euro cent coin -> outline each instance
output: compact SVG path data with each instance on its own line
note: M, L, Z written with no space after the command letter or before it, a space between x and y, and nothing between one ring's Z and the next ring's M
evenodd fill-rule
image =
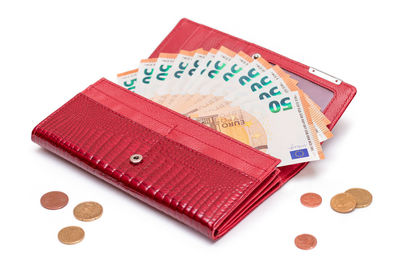
M356 200L351 194L347 193L341 193L332 197L330 204L332 209L340 213L346 213L350 212L354 210L356 206Z
M313 235L307 234L301 234L295 238L295 245L300 249L306 250L313 249L317 244L317 240Z
M306 193L301 196L300 200L303 205L307 207L315 207L319 206L322 202L322 199L320 195L315 193Z
M98 203L96 202L91 201L87 202L84 202L79 204L74 208L73 213L74 215L78 220L87 222L88 221L92 221L97 219L101 217L103 210L102 206Z
M368 191L364 189L358 188L353 188L346 191L346 193L348 193L352 195L355 198L356 202L356 208L361 208L366 207L370 205L372 201L372 194Z
M66 227L60 230L58 234L58 238L60 242L65 244L70 245L78 243L84 239L85 234L83 229L77 226L68 226L70 227Z
M41 205L45 208L51 210L55 210L60 209L66 206L69 200L67 195L65 193L58 191L52 191L43 195L40 200Z

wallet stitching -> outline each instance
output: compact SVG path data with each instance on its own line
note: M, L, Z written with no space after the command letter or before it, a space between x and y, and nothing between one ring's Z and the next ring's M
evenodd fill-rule
M168 112L175 116L179 115L180 118L188 121L194 124L196 122L189 118L185 117L180 114L176 113L171 110L144 97L134 94L135 97L138 97L154 106L155 105ZM195 124L199 127L202 127L207 130L212 132L217 135L237 144L249 150L247 146L240 142L236 140L217 132L214 130L199 123L200 124ZM251 152L257 153L265 157L265 156L270 160L275 162L279 160L267 154L259 151L252 148ZM265 171L272 169L273 168L261 168L250 163L228 152L224 151L223 152L243 161L252 166ZM127 93L131 91L129 91L116 85L115 84L105 79L101 80L107 83L113 87ZM201 142L208 145L221 151L222 150L209 144L191 135L184 132L178 131L180 130L174 129L179 132L180 132L200 141ZM121 114L117 113L111 109L110 110L119 116L123 116ZM140 113L147 116L147 115L142 113L138 111ZM164 124L163 122L159 121L159 122Z

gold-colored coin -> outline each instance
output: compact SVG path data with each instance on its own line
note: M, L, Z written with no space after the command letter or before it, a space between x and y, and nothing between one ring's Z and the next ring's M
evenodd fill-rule
M346 193L348 193L352 195L355 199L357 204L356 203L356 208L361 208L366 207L370 205L372 201L372 194L368 191L364 189L358 188L353 188L346 191Z
M100 218L103 212L103 208L100 204L96 202L91 201L89 202L84 202L79 204L75 207L73 211L74 215L78 220L87 222L88 221L92 221L97 219Z
M332 209L338 212L342 213L346 213L350 212L354 210L356 206L356 200L351 194L345 193L341 193L332 197L330 204Z
M71 226L63 228L59 231L58 236L59 241L65 244L70 245L78 243L84 239L85 234L82 228L81 228L77 226Z

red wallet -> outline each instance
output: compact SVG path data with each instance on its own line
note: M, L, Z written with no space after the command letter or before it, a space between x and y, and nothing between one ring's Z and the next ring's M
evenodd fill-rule
M193 228L214 240L223 236L263 201L303 168L307 164L300 164L277 168L279 160L246 145L158 104L125 89L105 79L101 79L73 98L35 127L32 133L32 140L43 147L77 165L89 172ZM354 87L328 75L258 46L183 18L151 56L156 56L161 52L177 52L181 49L191 50L199 48L209 49L223 45L236 51L243 51L251 55L258 54L274 64L278 64L299 81L299 86L323 108L324 112L331 121L329 128L332 128L354 96L356 91Z

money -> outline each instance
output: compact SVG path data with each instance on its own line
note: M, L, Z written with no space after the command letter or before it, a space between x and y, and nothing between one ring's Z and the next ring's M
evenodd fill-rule
M353 211L356 207L356 200L351 194L347 193L340 193L332 197L330 204L332 209L340 213L347 213Z
M241 50L237 52L221 45L218 49L213 48L208 51L201 48L191 51L180 50L178 54L162 53L156 58L141 60L139 68L118 75L118 82L125 88L141 95L191 118L220 132L281 160L280 166L284 166L323 159L324 155L320 144L333 136L328 127L330 121L323 113L318 105L298 86L298 82L277 65L272 65L265 59L260 57L255 60Z
M60 209L66 206L69 200L67 195L65 193L58 191L52 191L43 195L40 200L41 205L45 208L51 210L55 210Z
M269 100L264 103L260 102L256 105L253 104L249 105L244 104L239 108L226 107L216 112L199 112L191 115L191 118L197 119L199 117L219 117L219 120L229 120L229 117L233 110L240 110L244 113L252 115L253 120L246 121L244 126L250 128L253 124L260 125L261 130L257 131L255 136L260 137L268 142L265 152L281 160L281 163L277 166L284 166L299 163L322 159L324 156L320 145L316 139L315 131L306 113L298 92L292 92L284 96L275 97ZM235 134L230 137L236 138Z
M372 201L372 194L368 191L364 189L358 188L353 188L346 191L344 192L353 196L353 197L356 201L356 208L361 208L366 207L370 205Z
M181 108L182 103L186 103L192 100L196 88L196 84L202 81L203 76L206 71L212 63L218 51L217 49L211 49L204 58L196 65L196 61L193 62L193 65L187 73L186 78L186 83L179 89L175 91L176 95L174 97L173 103L170 105L168 107L179 112L178 109L182 109Z
M149 59L144 59L140 61L140 64L138 69L137 78L137 83L135 87L135 92L144 96L145 97L151 97L150 82L153 76L154 72L154 68L156 64L157 60L157 58L151 58Z
M200 75L196 82L191 84L187 94L192 96L183 103L176 107L176 111L182 113L186 113L186 110L196 108L197 104L209 98L215 98L211 93L216 85L214 81L215 78L221 75L222 72L236 54L236 53L232 51L225 47L221 47L217 52L213 58L207 64L207 68L204 68L200 73Z
M267 143L267 138L266 129L258 119L247 112L243 110L239 109L230 109L222 113L214 114L203 114L199 115L195 114L190 117L195 120L214 129L255 148L266 153L268 148Z
M336 195L331 199L331 206L334 210L342 213L346 213L352 211L356 208L361 208L366 207L370 205L372 201L372 194L368 191L364 189L360 188L351 188L344 192Z
M317 207L322 203L322 199L321 196L315 193L306 193L301 196L300 200L303 205L307 207Z
M87 222L95 220L101 217L103 210L102 206L99 203L91 201L89 202L84 202L79 204L74 208L73 213L76 219Z
M137 79L137 75L138 69L133 69L135 70L128 71L117 75L118 79L118 83L122 86L131 91L134 91L136 87Z
M82 241L85 235L85 233L83 229L77 226L69 226L60 230L58 234L58 238L61 243L69 245L76 244Z
M179 88L180 86L177 84L184 84L186 76L184 74L188 71L188 67L192 60L198 61L199 55L203 55L204 50L200 49L193 51L189 51L181 50L177 55L171 67L170 72L170 76L165 79L159 80L157 88L155 91L156 95L152 100L156 102L162 103L170 98L173 95L169 92L175 87ZM153 83L152 86L156 86Z
M175 101L177 96L184 86L190 81L192 76L201 65L206 56L207 56L208 52L200 48L196 50L192 51L181 50L178 55L178 59L176 60L173 72L170 80L163 93L163 90L160 91L160 95L164 99L159 103L169 107L171 107Z
M230 81L239 76L243 69L244 69L254 60L249 56L242 52L240 52L234 55L232 51L226 50L226 54L230 54L231 59L228 61L229 55L225 57L228 59L225 68L216 63L208 72L207 78L209 83L206 88L201 91L202 95L202 98L187 109L182 111L183 114L188 115L199 110L217 110L223 107L228 106L232 103L227 101L226 102L225 98L232 90L232 86L230 85Z
M149 78L149 84L146 93L147 97L152 99L153 98L161 92L162 92L162 85L166 82L164 81L169 81L169 77L172 73L172 67L177 56L177 54L165 53L161 53L157 59L157 60L154 66L154 71L150 80ZM165 93L161 94L164 95ZM156 100L159 101L161 100Z
M307 234L300 234L302 235L298 235L295 239L295 245L300 249L305 250L309 250L314 248L317 244L317 240L313 235Z

